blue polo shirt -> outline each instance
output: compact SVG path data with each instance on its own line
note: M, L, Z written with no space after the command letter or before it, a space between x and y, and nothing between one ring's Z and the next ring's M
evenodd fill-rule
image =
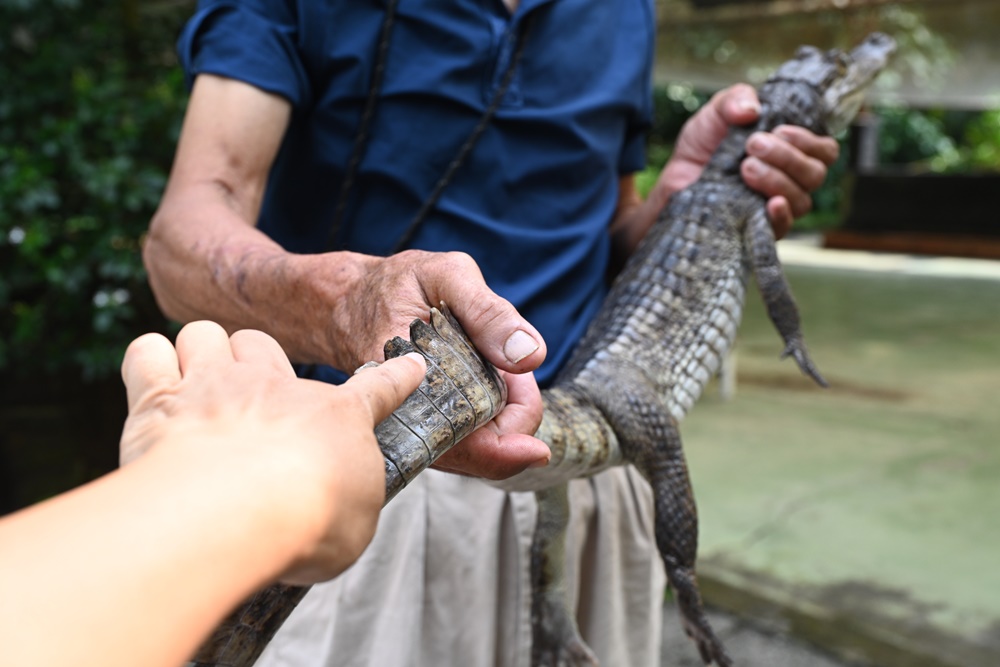
M644 132L650 117L654 20L651 0L523 0L513 16L499 0L400 0L391 36L381 92L366 149L336 242L336 248L377 255L388 254L493 99L524 19L533 15L521 62L493 120L408 247L436 251L461 250L475 257L490 287L513 303L545 338L550 354L536 376L544 385L565 361L605 296L609 243L607 229L616 208L618 177L644 167ZM325 251L341 183L369 90L385 2L374 0L203 0L181 36L178 49L188 76L209 73L241 80L291 101L293 118L272 169L258 226L290 252L307 253Z

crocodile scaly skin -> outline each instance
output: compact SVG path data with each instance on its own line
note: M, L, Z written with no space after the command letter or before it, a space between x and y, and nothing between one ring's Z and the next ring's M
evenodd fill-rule
M753 276L784 344L784 356L792 356L803 371L821 385L826 384L809 357L802 336L797 309L779 264L763 196L744 186L739 174L747 137L753 132L791 123L824 135L838 132L854 117L865 91L895 50L892 39L875 33L849 53L804 47L758 90L763 112L755 126L732 129L695 184L675 195L616 280L603 307L553 387L543 392L544 418L536 435L550 445L553 459L546 468L529 470L496 485L511 490L539 491L539 519L532 551L533 662L536 667L579 667L598 663L579 635L572 614L561 595L563 533L568 513L564 483L626 462L635 466L650 483L654 493L656 541L687 632L706 663L733 664L705 618L696 578L697 514L677 424L694 404L734 342L743 307L747 275ZM417 349L427 358L430 371L420 390L375 430L386 458L387 500L457 441L498 413L506 399L506 389L496 371L481 358L444 307L431 313L430 324L414 322L409 342L398 338L386 343L386 358ZM278 585L257 594L230 617L198 654L197 665L249 667L307 589Z

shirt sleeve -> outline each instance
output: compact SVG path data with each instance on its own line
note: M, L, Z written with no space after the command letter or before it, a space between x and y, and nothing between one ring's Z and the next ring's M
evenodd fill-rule
M620 174L624 175L642 171L646 166L646 127L638 127L628 133L619 161L618 169Z
M253 0L236 3L230 0L201 0L195 14L186 25L178 42L178 53L190 87L196 75L206 73L239 80L287 99L297 108L307 105L311 97L311 87L299 45L299 31L293 3L282 0Z
M631 101L631 110L626 130L626 134L618 164L619 174L628 174L642 171L646 166L646 145L648 132L652 125L653 109L653 78L652 73L655 51L656 32L655 7L649 0L639 0L648 16L644 26L647 31L643 55L644 61L644 72L641 84L636 86L636 93Z
M646 166L646 145L648 132L652 125L653 107L652 78L650 74L645 77L645 82L641 87L636 99L626 127L625 140L623 144L618 163L619 174L628 174L642 171Z

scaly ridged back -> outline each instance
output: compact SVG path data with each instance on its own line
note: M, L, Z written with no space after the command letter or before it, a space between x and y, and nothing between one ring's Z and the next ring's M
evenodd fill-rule
M604 305L557 384L571 382L595 392L594 378L606 378L611 367L631 367L640 371L666 402L675 418L681 419L692 406L732 346L744 303L746 267L743 257L742 224L747 211L760 201L759 196L729 182L702 182L676 194L639 249L615 283Z

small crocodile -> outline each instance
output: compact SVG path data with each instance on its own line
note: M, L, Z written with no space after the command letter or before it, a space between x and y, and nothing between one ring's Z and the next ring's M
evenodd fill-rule
M597 665L597 660L583 642L562 594L561 566L567 511L566 481L626 463L634 465L650 483L654 493L656 541L685 626L706 664L733 664L705 617L696 579L697 515L678 427L733 344L744 301L747 273L753 273L770 317L785 343L783 356L792 356L804 373L823 386L827 385L806 351L796 306L779 263L763 196L744 185L739 170L750 133L792 123L829 136L844 130L859 109L866 90L896 49L892 38L875 32L849 53L803 47L758 89L762 111L757 124L731 129L695 184L675 194L613 284L604 305L553 386L543 392L544 414L537 436L549 444L553 456L547 468L529 470L497 485L510 490L534 490L539 495L539 516L532 553L533 664L537 667ZM445 307L432 310L429 323L414 321L408 341L397 338L386 343L386 359L417 349L428 359L428 375L421 387L375 431L386 459L387 503L411 479L455 443L501 410L507 390L496 371L478 353ZM307 589L276 584L253 597L226 620L195 658L197 666L250 667Z

